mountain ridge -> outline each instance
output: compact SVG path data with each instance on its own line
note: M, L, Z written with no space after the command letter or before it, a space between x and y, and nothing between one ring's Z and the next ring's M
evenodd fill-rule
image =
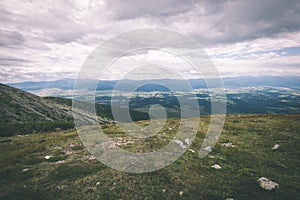
M300 76L239 76L237 77L226 77L222 78L225 88L236 87L256 87L260 86L281 87L299 87L300 83ZM18 88L25 91L30 91L46 89L51 88L63 89L64 90L73 89L76 79L60 79L52 81L30 82L10 83L6 85L9 85ZM180 85L181 81L185 81L187 80L165 79L150 79L148 80L122 80L122 85L119 85L121 89L126 91L126 87L134 85L139 85L151 82L156 82L176 84ZM117 84L119 80L101 80L100 84L97 85L97 90L113 90ZM188 79L188 81L194 89L205 88L207 87L204 79ZM153 86L153 88L145 87L147 88L145 91L160 91L162 87L158 85L157 87ZM94 85L96 80L88 79L84 80L87 84L85 85ZM209 79L213 81L215 79Z

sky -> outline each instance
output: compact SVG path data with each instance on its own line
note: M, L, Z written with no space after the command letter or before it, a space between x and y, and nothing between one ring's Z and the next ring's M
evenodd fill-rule
M230 0L226 1L210 0L167 0L155 1L133 0L56 0L52 1L48 0L1 0L0 5L0 82L5 83L32 81L53 80L67 78L75 78L81 67L91 52L105 41L119 34L139 28L164 28L178 32L194 39L200 44L207 53L222 77L233 76L256 76L265 75L288 76L293 75L300 76L300 0ZM173 58L156 51L145 51L125 58L127 62L119 64L125 69L130 65L145 59L155 59L163 57L166 64L176 65ZM121 67L111 70L107 79L118 79Z

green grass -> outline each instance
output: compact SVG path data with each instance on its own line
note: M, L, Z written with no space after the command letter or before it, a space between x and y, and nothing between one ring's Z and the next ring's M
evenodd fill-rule
M191 148L196 150L196 154L188 151L180 158L170 165L158 171L142 174L131 174L114 170L95 160L88 159L89 154L80 141L75 130L64 131L42 134L42 133L23 136L4 137L0 138L0 199L225 199L230 197L236 199L297 199L300 195L300 149L299 145L300 139L300 115L229 115L226 119L226 123L219 141L210 154L213 158L206 157L201 160L197 154L206 132L209 120L208 115L201 120L201 125ZM171 140L175 129L169 131L167 127L175 127L179 120L175 119L171 119L159 134L143 140L135 140L125 134L113 124L102 125L107 135L117 141L133 140L133 143L123 145L119 143L121 147L131 152L151 151L161 147ZM277 191L266 191L260 188L256 180L263 175L278 183L280 187ZM231 142L235 144L235 148L227 148L221 145L222 142ZM223 169L217 170L210 167L214 164L219 164ZM278 150L271 150L275 143L280 145ZM150 121L139 121L139 125L146 125ZM47 154L52 157L48 160L44 158ZM180 191L184 191L182 195L178 195ZM24 169L30 169L24 173Z

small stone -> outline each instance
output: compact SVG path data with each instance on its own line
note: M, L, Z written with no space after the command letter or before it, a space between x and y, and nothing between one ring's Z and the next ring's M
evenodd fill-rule
M186 137L185 142L187 145L191 145L192 143L188 137L187 139Z
M234 145L230 142L226 143L222 143L221 145L227 147L234 147L236 145Z
M65 153L68 155L72 155L74 153L71 151L67 150Z
M206 150L205 151L211 152L212 150L210 146L208 146L202 149Z
M223 167L219 166L221 165L215 164L211 166L212 168L217 169L221 169Z
M259 181L261 182L262 181L268 181L270 180L265 177L262 177L257 180Z
M279 188L279 184L270 180L269 179L265 177L262 177L257 180L260 182L260 185L263 189L268 190L278 189Z
M179 196L182 196L184 192L183 191L179 191Z
M44 157L47 161L49 159L53 156L48 156L48 155Z
M185 146L182 141L178 140L173 140L173 142L174 142L180 146L182 148L186 148L186 144Z
M277 150L279 148L279 144L275 144L273 148L271 149L273 150Z
M207 156L210 158L217 158L215 156L211 155Z
M99 186L100 184L100 182L98 182L94 185Z
M64 160L60 160L55 162L56 164L60 164L66 162Z
M29 168L26 168L22 170L22 172L26 172L30 170Z
M166 189L163 189L162 192L165 193L166 191Z
M195 153L195 150L191 149L189 149L187 150L193 153Z

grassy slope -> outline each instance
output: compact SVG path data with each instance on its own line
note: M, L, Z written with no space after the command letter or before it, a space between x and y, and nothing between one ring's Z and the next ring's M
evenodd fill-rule
M72 111L72 101L69 99L50 97L43 98L23 91L0 83L0 136L9 136L19 134L25 134L35 132L51 131L57 129L69 129L70 127L74 127ZM112 119L111 108L110 106L96 104L97 115L99 116L99 120L106 121ZM149 119L148 114L132 110L129 111L134 121L145 119ZM118 108L119 112L124 111L120 108Z
M229 197L236 199L297 199L300 194L300 164L299 159L300 155L299 143L300 115L232 115L227 117L225 127L219 142L210 154L216 157L199 159L197 155L188 151L178 160L164 169L154 172L142 174L132 174L120 172L112 169L95 160L89 160L88 153L82 145L75 131L73 130L48 134L34 134L22 137L19 136L0 138L0 199L225 199ZM134 144L125 146L128 150L137 151L150 146L159 147L168 136L161 133L149 139L143 146ZM255 180L262 176L267 177L280 184L280 189L276 191L266 191L260 188ZM209 119L205 117L201 121L201 126L191 148L198 149L204 136ZM125 136L112 125L105 125L108 134L112 137L124 138ZM227 142L227 140L235 144L234 148L221 147L220 142ZM223 169L217 170L209 167L217 162ZM168 121L168 127L175 127L176 120ZM277 150L270 150L276 142L281 147ZM52 159L46 160L42 157L46 155L52 155ZM171 131L166 128L163 132L172 135ZM140 121L142 125L148 123L147 121ZM26 167L30 171L22 172ZM179 191L183 191L183 195L179 196ZM62 163L56 163L61 160L65 161Z

